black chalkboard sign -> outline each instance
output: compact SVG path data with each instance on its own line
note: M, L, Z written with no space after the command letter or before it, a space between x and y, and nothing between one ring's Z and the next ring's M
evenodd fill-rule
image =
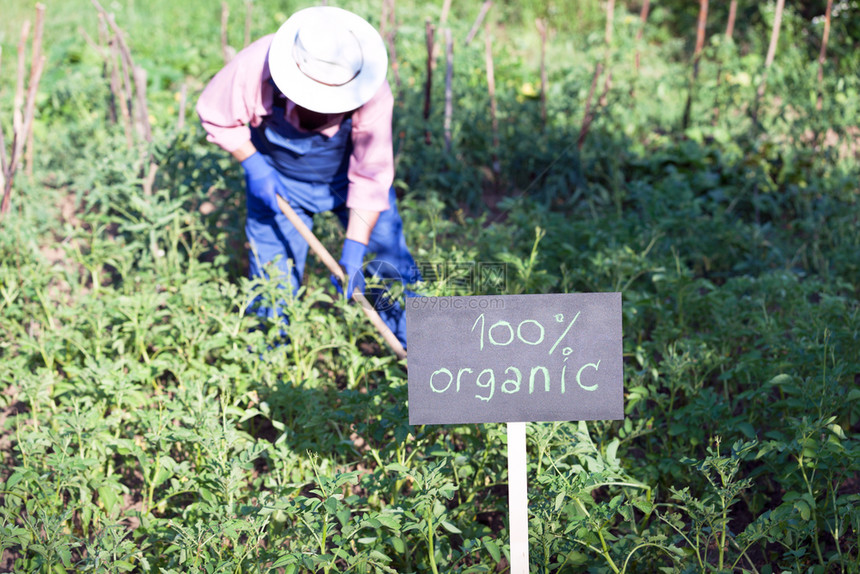
M436 297L415 297L406 300L408 353L409 424L442 424L623 419L622 318L620 293L582 293L575 294Z

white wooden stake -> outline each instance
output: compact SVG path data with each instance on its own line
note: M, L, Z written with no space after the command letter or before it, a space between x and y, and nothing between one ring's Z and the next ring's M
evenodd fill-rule
M526 422L508 422L507 426L508 452L509 515L510 533L510 555L511 563L510 574L529 574L528 523L527 471L526 444Z

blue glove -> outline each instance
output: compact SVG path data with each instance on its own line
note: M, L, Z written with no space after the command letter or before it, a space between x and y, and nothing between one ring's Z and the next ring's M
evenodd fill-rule
M275 213L281 213L277 200L276 195L280 195L284 200L288 198L287 191L280 179L276 170L266 161L261 153L257 151L240 163L245 171L246 186L248 193L260 200Z
M362 294L365 289L365 281L362 267L365 254L367 249L366 245L351 239L345 239L343 246L341 258L339 262L343 268L348 281L346 295L346 299L351 299L353 293L357 288ZM343 289L336 277L332 274L331 279L339 294L343 294Z

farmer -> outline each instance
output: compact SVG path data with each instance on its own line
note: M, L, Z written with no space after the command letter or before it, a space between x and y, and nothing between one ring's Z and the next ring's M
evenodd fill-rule
M417 269L405 242L392 184L394 174L392 136L393 97L386 78L388 58L380 33L361 17L340 8L326 6L303 9L293 14L276 33L263 37L238 53L206 86L196 107L208 140L231 153L244 169L247 197L246 233L249 244L250 275L267 276L264 265L274 262L283 273L290 276L294 294L300 286L309 246L279 209L276 195L283 197L310 228L314 214L332 210L346 228L340 261L348 281L346 294L365 287L364 272L381 280L396 280L408 284L419 280ZM395 335L405 345L405 318L399 305L368 291L368 296ZM275 310L262 309L259 313L273 318ZM365 255L375 253L375 258L363 266Z

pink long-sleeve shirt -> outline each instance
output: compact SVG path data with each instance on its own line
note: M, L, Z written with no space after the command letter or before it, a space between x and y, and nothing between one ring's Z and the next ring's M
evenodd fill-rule
M261 38L241 51L223 68L212 79L201 94L196 109L209 141L232 153L251 139L250 126L259 126L263 117L273 113L274 90L269 81L268 51L274 34ZM347 207L372 211L383 211L389 208L389 191L394 175L392 129L393 95L386 80L373 97L352 114L352 128L351 135L353 146L348 169L348 182ZM300 129L294 103L287 101L286 117L291 124ZM340 120L320 132L331 137L339 130Z

